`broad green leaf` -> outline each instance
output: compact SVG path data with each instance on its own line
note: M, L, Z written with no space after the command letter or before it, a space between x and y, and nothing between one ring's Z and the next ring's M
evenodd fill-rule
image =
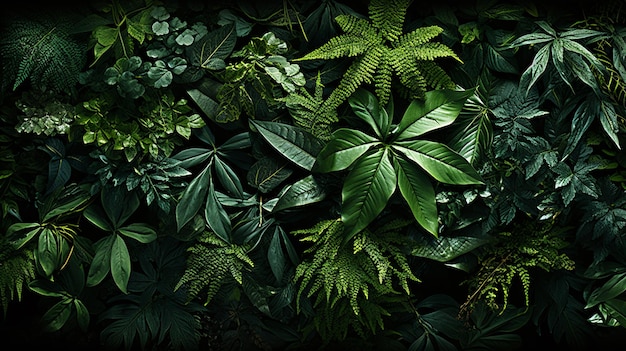
M317 155L323 147L322 142L310 133L303 129L296 126L275 122L254 120L250 119L250 124L257 129L260 135L275 149L283 156L300 167L306 170L311 170L316 160Z
M51 229L45 227L38 237L38 243L36 253L38 263L43 270L46 276L50 276L58 266L60 259L59 255L60 253L60 248L57 239L57 234Z
M119 228L118 229L118 233L122 235L136 240L142 243L149 243L155 240L157 237L156 231L149 225L145 223L135 223Z
M616 297L622 294L626 289L626 273L620 273L615 275L610 278L600 287L594 290L587 299L587 303L585 308L589 308L594 306L598 304Z
M469 162L474 165L486 154L491 146L493 139L493 128L485 105L478 96L475 94L468 99L464 109L460 113L456 121L451 140L449 144L451 148L457 152Z
M396 143L392 147L407 158L418 165L425 171L438 181L449 184L465 185L476 184L483 184L481 177L468 161L444 144L430 141L420 140L404 141Z
M193 64L206 68L210 68L208 65L212 60L219 59L225 60L232 52L236 44L236 40L235 25L226 25L208 33L200 40L195 43L189 48L191 59Z
M19 250L34 237L40 233L44 228L38 223L15 223L8 228L6 234L10 238L10 242L14 250Z
M87 280L87 286L92 287L98 285L107 275L110 271L111 254L112 246L115 236L113 235L109 235L96 243L96 252L89 268Z
M396 188L396 176L390 158L389 150L385 148L380 148L365 155L357 161L353 169L345 179L342 191L342 220L345 226L345 241L349 240L357 233L362 230L382 212Z
M66 324L69 319L71 315L72 309L72 300L65 299L54 304L50 309L49 308L46 312L42 317L41 320L44 325L47 332L54 332L59 330Z
M203 93L200 89L188 89L187 93L196 104L203 113L212 120L214 119L218 112L219 108L219 104L217 101Z
M313 175L309 175L292 184L287 186L286 190L281 193L276 204L272 207L272 212L276 212L282 210L305 205L321 201L326 197L326 192L324 188Z
M207 195L205 211L205 216L206 224L222 239L227 243L231 243L230 235L232 230L230 218L217 197L215 193L213 181L209 179L209 187Z
M240 150L248 148L251 146L250 133L248 132L242 132L231 137L218 147L218 151L221 152Z
M377 139L360 131L351 129L341 128L334 132L331 139L325 147L321 150L313 167L313 171L320 172L328 172L339 171L347 168L351 165L373 146L380 143Z
M114 281L117 286L123 293L127 294L127 287L131 272L131 261L129 252L125 242L122 237L118 235L114 235L110 254L110 270Z
M69 180L71 173L71 167L69 161L63 157L52 157L48 165L48 178L47 191L48 193L54 190L63 185Z
M210 178L211 178L210 167L207 165L197 177L192 180L182 194L176 209L176 214L177 230L180 231L183 226L193 218L200 209L206 198L206 194L208 190Z
M384 108L380 107L377 97L365 89L359 87L350 97L348 101L355 115L359 117L367 123L381 140L385 138L389 132L393 116L389 116Z
M287 166L289 166L288 162L269 157L264 157L252 165L247 175L248 184L256 188L263 193L267 193L273 190L292 174L293 170Z
M397 140L406 140L414 138L424 134L430 131L442 128L453 123L456 119L468 98L474 94L474 89L462 91L457 91L445 89L426 92L424 100L413 100L407 108L398 126L398 132Z
M422 171L413 164L401 158L394 158L394 166L398 179L398 186L402 195L408 204L417 222L427 231L434 236L438 237L438 215L436 203L435 192L430 179L424 175Z
M99 206L92 204L83 211L83 216L90 222L103 231L112 232L114 231L114 229L109 221L106 217L106 215L102 209Z

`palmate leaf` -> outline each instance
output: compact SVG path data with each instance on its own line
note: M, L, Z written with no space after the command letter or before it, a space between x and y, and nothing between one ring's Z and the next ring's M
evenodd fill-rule
M346 179L342 192L342 220L345 226L345 240L352 238L355 234L364 229L377 215L381 213L396 188L396 175L391 162L389 151L387 148L379 148L365 155L356 162L354 170L349 173Z
M319 172L326 172L339 171L347 168L372 147L380 142L375 138L358 130L343 128L337 130L333 133L331 141L324 147L318 155L316 163L314 165L313 170Z

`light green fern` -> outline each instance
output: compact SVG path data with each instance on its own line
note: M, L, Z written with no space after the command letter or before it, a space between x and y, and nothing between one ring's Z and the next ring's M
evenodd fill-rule
M24 287L31 281L35 279L35 262L32 250L15 250L13 246L6 243L0 243L0 305L2 306L4 314L6 315L9 302L14 301L20 301Z
M460 310L460 317L468 316L479 301L483 301L494 310L504 311L509 303L511 287L517 278L522 287L525 306L530 306L530 296L531 278L534 270L541 269L548 272L561 269L568 270L574 269L574 262L562 251L569 243L562 237L566 228L557 227L550 223L525 221L514 226L511 231L501 232L495 239L493 245L487 246L479 256L479 264L480 268L473 276L465 282L471 292Z
M320 76L318 75L313 96L303 86L297 91L290 94L281 99L285 104L296 125L303 128L311 133L321 140L328 141L332 133L332 124L338 121L337 110L325 110L321 108L324 102L323 95L323 87Z
M377 328L383 329L382 317L389 314L382 303L403 295L400 290L409 295L409 281L420 281L412 272L403 250L403 238L397 233L411 222L397 220L388 223L372 231L363 231L355 236L352 247L343 244L343 223L337 219L321 221L311 228L291 232L305 242L314 242L304 253L312 254L312 258L302 262L297 266L294 279L299 284L296 306L300 312L300 299L306 291L306 297L314 297L313 305L317 310L314 323L319 332L330 337L343 338L350 326L357 332L375 332ZM338 314L337 309L346 310L344 314ZM374 301L382 302L373 305Z
M443 32L442 27L430 26L418 28L406 34L402 34L402 28L406 12L411 2L410 0L371 0L368 7L370 20L363 19L352 15L340 15L335 20L345 33L332 38L328 42L297 60L328 60L343 57L355 58L338 85L328 98L323 107L331 110L336 108L342 103L361 85L372 84L382 105L386 104L391 95L392 81L395 73L401 84L400 91L405 98L421 98L428 88L454 88L454 83L444 70L432 61L436 59L448 57L461 61L451 49L442 43L430 41Z
M175 286L176 291L184 285L187 289L188 300L190 301L203 292L206 294L205 305L209 304L220 288L225 283L230 279L242 284L243 276L243 271L246 266L253 267L254 263L248 256L245 247L233 244L228 244L212 232L207 232L197 243L188 249L189 255L187 259L187 266L183 275Z

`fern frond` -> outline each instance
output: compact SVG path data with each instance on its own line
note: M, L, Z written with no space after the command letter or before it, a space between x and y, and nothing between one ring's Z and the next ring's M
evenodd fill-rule
M6 81L13 81L12 89L15 90L27 80L30 79L32 84L53 89L58 92L62 92L72 89L78 81L78 77L86 62L86 44L74 38L71 34L71 24L48 18L32 19L17 18L9 22L6 27L6 31L0 40L0 57L5 68L5 73L14 75Z
M327 43L305 55L304 57L295 60L293 61L310 60L314 60L318 59L327 60L343 57L355 57L364 54L371 46L368 37L364 35L341 35L336 37L331 38Z
M223 284L232 279L242 285L242 271L247 266L253 268L254 264L247 254L245 248L241 246L228 244L223 241L213 233L209 232L197 243L188 249L189 255L187 259L187 266L183 275L176 285L175 291L184 285L187 289L187 297L189 302L203 291L206 295L205 304L209 304L212 299L217 293Z
M392 42L398 39L402 33L402 28L407 10L412 0L371 0L368 8L373 27L379 30L383 38Z
M6 316L8 305L11 301L20 301L22 297L22 293L25 286L31 281L35 279L35 264L33 252L29 250L23 250L17 251L10 245L4 243L0 245L0 303Z
M347 70L344 75L338 86L333 90L324 104L324 109L335 109L345 101L363 84L368 84L372 83L376 71L382 59L382 53L378 48L374 48L366 53L361 57L355 60ZM386 103L382 101L379 103L383 104Z
M398 38L398 40L391 45L395 48L398 48L404 50L411 47L419 46L428 42L440 35L443 31L443 28L436 26L426 26L417 28L411 32L404 34Z

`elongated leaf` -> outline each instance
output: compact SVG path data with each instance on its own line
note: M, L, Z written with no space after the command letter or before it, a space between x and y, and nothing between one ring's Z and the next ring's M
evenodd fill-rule
M185 149L176 154L171 157L174 159L180 161L179 165L184 168L189 168L204 162L208 159L213 155L213 150L205 148L188 148L190 149Z
M60 251L59 245L54 231L45 227L38 237L38 243L36 253L38 263L43 270L46 276L50 276L58 266L60 259L59 255Z
M316 160L316 158L323 146L322 142L313 135L302 128L282 123L266 121L250 120L250 124L256 128L261 136L275 149L286 158L300 167L306 170L311 170Z
M411 255L431 259L440 262L447 262L473 250L489 242L489 240L485 237L455 236L453 237L434 237L427 240L425 239L411 251Z
M127 287L131 272L131 262L129 253L125 242L121 236L115 235L112 242L110 257L110 269L113 279L117 286L123 293L127 293Z
M455 125L453 136L450 142L450 146L474 166L489 149L493 141L493 128L485 105L476 94L468 99L464 109L460 113Z
M241 199L243 198L243 188L238 176L229 165L224 162L218 157L214 158L215 164L215 169L217 177L221 185L228 191L231 196Z
M293 170L289 168L287 162L270 157L265 157L253 164L248 173L247 178L248 184L256 188L263 193L268 193L278 186L293 173Z
M413 164L401 158L395 158L394 166L398 179L398 186L404 198L407 202L415 218L420 225L431 234L436 237L438 236L438 215L436 203L435 192L430 179L424 175L422 171Z
M594 290L591 294L587 300L586 308L592 307L599 303L609 300L618 296L623 293L626 289L626 273L621 273L613 276L609 279L600 287Z
M10 238L10 242L14 249L14 250L18 250L21 248L44 229L39 223L15 223L8 228L6 235Z
M396 150L418 165L435 179L443 183L463 185L478 184L483 184L481 177L468 161L444 144L430 141L419 140L413 141L399 142L391 146Z
M207 198L205 210L205 216L206 224L221 238L227 243L231 243L231 232L232 228L230 218L217 197L215 193L213 181L209 180L209 189L207 194Z
M83 216L90 222L100 229L104 231L111 232L115 230L112 226L103 210L99 206L92 204L83 211Z
M288 187L280 196L271 211L275 212L286 209L305 205L321 201L326 197L326 192L324 188L316 179L312 174L306 177L288 186Z
M47 194L53 191L59 187L65 185L69 179L71 175L71 167L69 162L63 157L53 156L49 162L48 167L48 175Z
M520 82L526 83L526 91L529 92L531 88L536 82L546 69L549 60L550 54L550 45L546 45L538 51L529 67L523 72L520 78Z
M72 309L72 305L71 300L67 299L58 302L49 309L46 312L42 317L42 322L45 326L45 330L48 332L54 332L59 330L66 324L69 319L71 315Z
M122 235L136 240L142 243L148 243L154 241L157 237L156 231L149 225L145 223L134 223L118 229L118 233Z
M110 271L111 254L112 246L115 236L109 235L102 239L96 243L96 252L89 268L87 280L87 286L92 287L98 285L107 275Z
M206 166L198 176L191 181L181 196L180 200L176 208L176 214L177 230L180 231L183 226L192 219L199 210L206 199L206 194L208 190L211 175L209 166Z
M362 230L382 212L396 188L396 176L390 159L389 150L385 148L380 148L363 156L355 165L354 169L347 175L342 191L342 220L345 226L345 237L346 241Z
M273 274L278 282L282 281L284 272L286 267L286 258L283 252L281 244L281 238L280 233L278 229L280 227L276 227L273 234L268 248L267 255L268 261Z
M398 126L398 132L397 140L405 140L414 138L430 131L442 128L453 123L459 114L467 99L474 94L474 89L462 91L457 91L445 89L426 92L424 100L413 100L406 110Z
M348 100L349 103L354 113L368 124L379 138L382 140L389 132L393 116L389 116L384 108L381 108L375 95L368 91L362 88L358 88Z
M341 128L334 132L331 139L326 146L322 149L317 158L313 171L320 172L330 172L342 170L347 168L351 165L372 147L380 142L373 137L357 130Z
M82 301L78 299L73 299L74 307L76 311L76 316L79 327L83 332L87 331L89 325L90 319L90 315L89 311Z

